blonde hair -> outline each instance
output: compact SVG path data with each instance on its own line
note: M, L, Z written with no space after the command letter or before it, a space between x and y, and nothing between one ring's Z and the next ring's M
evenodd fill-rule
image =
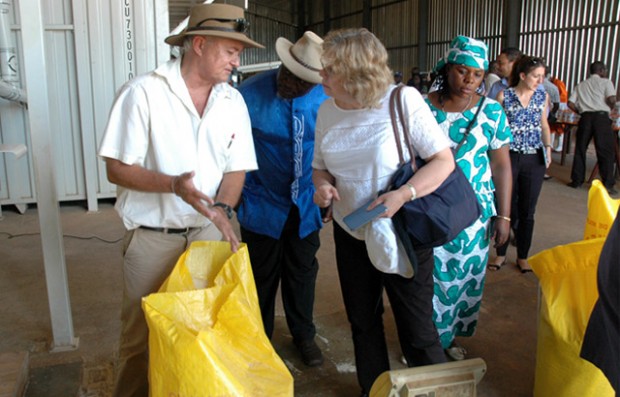
M341 29L330 31L324 39L323 46L323 53L321 59L326 72L342 80L344 90L349 94L361 105L365 108L379 107L380 101L386 93L389 86L394 81L392 72L388 65L388 55L386 49L377 37L365 28L354 28L350 29Z

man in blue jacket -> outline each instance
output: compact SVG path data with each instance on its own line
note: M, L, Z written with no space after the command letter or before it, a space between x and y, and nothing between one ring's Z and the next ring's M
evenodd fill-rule
M239 89L248 107L259 169L247 174L238 215L242 239L248 245L265 331L269 339L273 335L276 293L281 282L283 305L289 330L306 366L320 366L323 362L322 352L314 341L316 331L313 320L313 310L318 263L315 255L320 245L319 234L322 223L320 212L312 199L314 191L311 165L313 157L315 120L319 106L327 97L323 91L319 74L322 39L311 31L306 33L294 44L284 38L276 40L276 50L282 63L279 69L264 72L244 82Z

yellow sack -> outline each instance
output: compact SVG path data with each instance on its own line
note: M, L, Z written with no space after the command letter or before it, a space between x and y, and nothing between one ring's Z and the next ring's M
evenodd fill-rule
M612 199L603 185L600 180L594 180L589 191L588 200L588 213L584 230L584 240L593 238L606 237L611 227L620 206L620 199Z
M195 242L180 258L171 274L158 293L152 294L143 299L142 304L149 328L149 380L151 397L189 396L236 396L259 397L266 396L293 396L293 378L264 333L247 248L244 243L234 255L227 242ZM196 286L207 287L200 290Z
M588 321L598 295L596 278L599 258L605 238L598 238L556 247L542 252L528 259L539 280L542 289L538 330L538 337L534 397L546 397L550 396L565 397L614 397L614 391L604 374L596 367L589 362L580 358L580 351Z
M187 251L183 253L169 276L161 286L159 292L172 292L185 291L232 283L240 283L248 299L248 304L255 318L262 323L262 318L258 302L255 284L253 277L247 245L242 242L237 252L233 254L228 242L216 241L198 241L192 243Z

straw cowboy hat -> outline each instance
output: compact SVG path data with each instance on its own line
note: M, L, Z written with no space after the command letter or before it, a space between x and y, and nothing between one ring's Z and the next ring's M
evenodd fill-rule
M278 38L276 42L276 51L280 59L286 68L302 80L316 84L320 84L322 80L318 72L322 69L321 61L322 47L323 40L317 35L310 31L306 31L302 37L294 44L282 37Z
M265 48L264 46L250 39L246 33L249 23L245 18L243 8L238 7L226 4L200 4L191 8L187 27L177 34L173 34L165 39L165 43L176 46L182 46L185 37L193 35L212 36L236 40L242 43L247 47Z

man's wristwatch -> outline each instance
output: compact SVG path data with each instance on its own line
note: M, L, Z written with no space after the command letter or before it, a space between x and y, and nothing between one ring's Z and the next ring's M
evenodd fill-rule
M221 207L224 211L229 220L232 219L233 215L233 208L228 205L224 203L220 202L215 202L213 205L213 207Z

